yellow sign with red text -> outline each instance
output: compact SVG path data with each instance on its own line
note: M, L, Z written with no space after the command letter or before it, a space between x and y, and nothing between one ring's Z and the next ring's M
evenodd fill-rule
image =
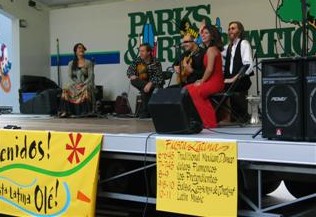
M235 141L184 140L176 138L172 139L161 139L156 140L157 162L157 210L173 212L198 216L237 216L237 146Z
M35 131L0 130L0 213L16 216L94 216L95 208L99 155L101 148L103 135L99 134L75 133Z

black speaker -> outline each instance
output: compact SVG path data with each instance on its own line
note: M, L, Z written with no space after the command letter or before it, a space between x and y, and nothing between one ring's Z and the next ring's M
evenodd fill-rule
M203 125L199 115L196 110L191 98L186 89L176 88L168 88L166 89L155 89L148 104L148 107L152 117L155 128L157 133L174 134L190 134L199 133L203 129Z
M95 99L96 101L100 101L103 100L103 86L101 85L96 85L95 88Z
M37 94L32 98L28 100L23 102L23 99L21 89L20 92L20 112L24 114L49 114L53 115L57 113L59 106L62 89L47 89Z
M311 141L315 141L316 139L316 58L314 57L312 58L307 58L305 61L305 65L304 69L305 69L304 89L304 93L305 119L305 139Z
M304 140L303 107L303 76L304 72L302 59L288 59L280 59L266 60L262 61L262 135L264 138L285 140Z

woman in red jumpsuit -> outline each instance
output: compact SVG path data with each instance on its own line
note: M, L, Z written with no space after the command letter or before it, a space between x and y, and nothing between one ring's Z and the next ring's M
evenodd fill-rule
M200 33L202 37L202 40L207 49L203 61L205 67L205 71L202 79L198 80L193 84L186 86L196 108L202 120L204 128L213 128L217 126L216 114L210 100L210 96L216 93L221 92L224 88L224 78L222 68L222 59L221 52L223 48L223 44L221 39L221 35L215 26L207 24L202 24Z

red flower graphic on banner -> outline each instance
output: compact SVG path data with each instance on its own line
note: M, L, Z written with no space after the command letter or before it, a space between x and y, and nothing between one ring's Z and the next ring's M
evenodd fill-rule
M72 132L71 134L70 132L69 137L71 141L71 145L67 144L66 145L66 150L70 150L72 151L70 155L69 154L68 158L67 158L70 163L73 163L75 157L75 159L77 164L80 162L79 155L79 154L84 155L85 149L84 147L78 147L80 141L82 137L82 136L79 132L76 137L74 142L74 136Z

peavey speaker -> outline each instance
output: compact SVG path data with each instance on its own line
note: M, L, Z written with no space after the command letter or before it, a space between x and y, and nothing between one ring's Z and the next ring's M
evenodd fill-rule
M191 98L186 89L178 88L169 88L165 89L155 89L153 93L149 102L148 107L152 117L155 128L157 133L174 134L190 134L199 133L203 129L203 125L199 115L196 110Z
M285 140L304 140L303 117L303 84L302 80L303 76L303 65L301 59L282 59L266 60L262 61L262 135L264 138Z
M304 93L305 119L305 139L311 141L316 141L316 59L315 57L311 58L311 57L306 59L304 63L305 65L304 70L305 68L304 85Z

